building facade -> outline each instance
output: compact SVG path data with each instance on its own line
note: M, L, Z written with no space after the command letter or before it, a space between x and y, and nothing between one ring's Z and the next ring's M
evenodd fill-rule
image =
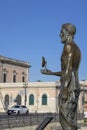
M57 97L55 96L58 96L55 85L55 82L34 82L32 83L27 83L27 86L24 85L26 84L20 83L4 83L6 84L2 83L0 85L0 92L2 96L2 101L0 105L0 111L2 111L6 109L6 107L10 107L14 105L15 104L19 104L20 106L20 104L24 105L26 104L27 108L28 106L30 112L41 112L39 113L48 112L54 112L58 110L56 110L58 105L57 104L58 100L57 102ZM25 86L26 88L26 103L25 102Z
M56 113L54 112L58 113L58 98L59 92L60 82L32 82L29 82L25 83L0 83L0 112L4 112L7 109L15 104L19 104L25 105L29 108L29 112L33 113L37 112L38 113L49 113L47 112ZM86 87L83 82L82 84L81 82L81 90L82 90L79 97L78 108L78 112L82 113L83 111L83 106L86 101L87 103L87 81L85 81L86 83ZM84 87L84 91L83 89Z
M29 80L29 70L30 66L28 62L26 62L22 61L9 58L2 56L0 56L0 83L4 83L19 82L24 82Z

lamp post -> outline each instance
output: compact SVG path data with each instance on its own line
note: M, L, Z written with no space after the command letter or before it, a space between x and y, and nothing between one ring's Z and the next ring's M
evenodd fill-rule
M28 84L29 83L25 82L23 87L24 89L24 97L25 95L24 103L26 107L27 97L27 91L26 90L28 86Z

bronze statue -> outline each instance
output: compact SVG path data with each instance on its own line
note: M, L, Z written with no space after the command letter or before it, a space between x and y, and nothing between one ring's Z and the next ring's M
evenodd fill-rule
M61 71L57 72L52 72L51 70L45 69L41 69L41 73L43 74L50 75L60 76L61 85L60 89L59 100L59 120L63 130L77 130L77 112L78 98L80 93L80 89L78 75L78 71L81 57L81 53L79 48L74 41L74 36L76 32L76 28L73 24L69 23L65 23L64 25L63 23L60 34L61 41L64 45L64 46L61 58Z

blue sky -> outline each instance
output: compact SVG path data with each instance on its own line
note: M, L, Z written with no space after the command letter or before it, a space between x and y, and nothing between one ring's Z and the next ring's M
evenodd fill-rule
M72 23L76 26L77 30L77 32L75 36L75 41L78 45L81 50L82 56L79 72L79 79L82 80L86 80L87 78L87 26L87 0L0 0L0 55L1 55L15 59L26 61L30 63L32 67L30 69L30 77L29 75L30 82L33 82L38 80L47 81L55 81L59 80L59 77L42 75L40 72L42 56L46 57L47 63L47 67L53 71L60 71L60 59L63 47L59 35L60 30L63 23L71 22Z

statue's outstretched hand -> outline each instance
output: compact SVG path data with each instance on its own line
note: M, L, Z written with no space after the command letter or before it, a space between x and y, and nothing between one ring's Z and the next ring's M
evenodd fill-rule
M47 69L45 70L46 69L41 69L41 73L43 74L50 75L52 74L52 71Z

